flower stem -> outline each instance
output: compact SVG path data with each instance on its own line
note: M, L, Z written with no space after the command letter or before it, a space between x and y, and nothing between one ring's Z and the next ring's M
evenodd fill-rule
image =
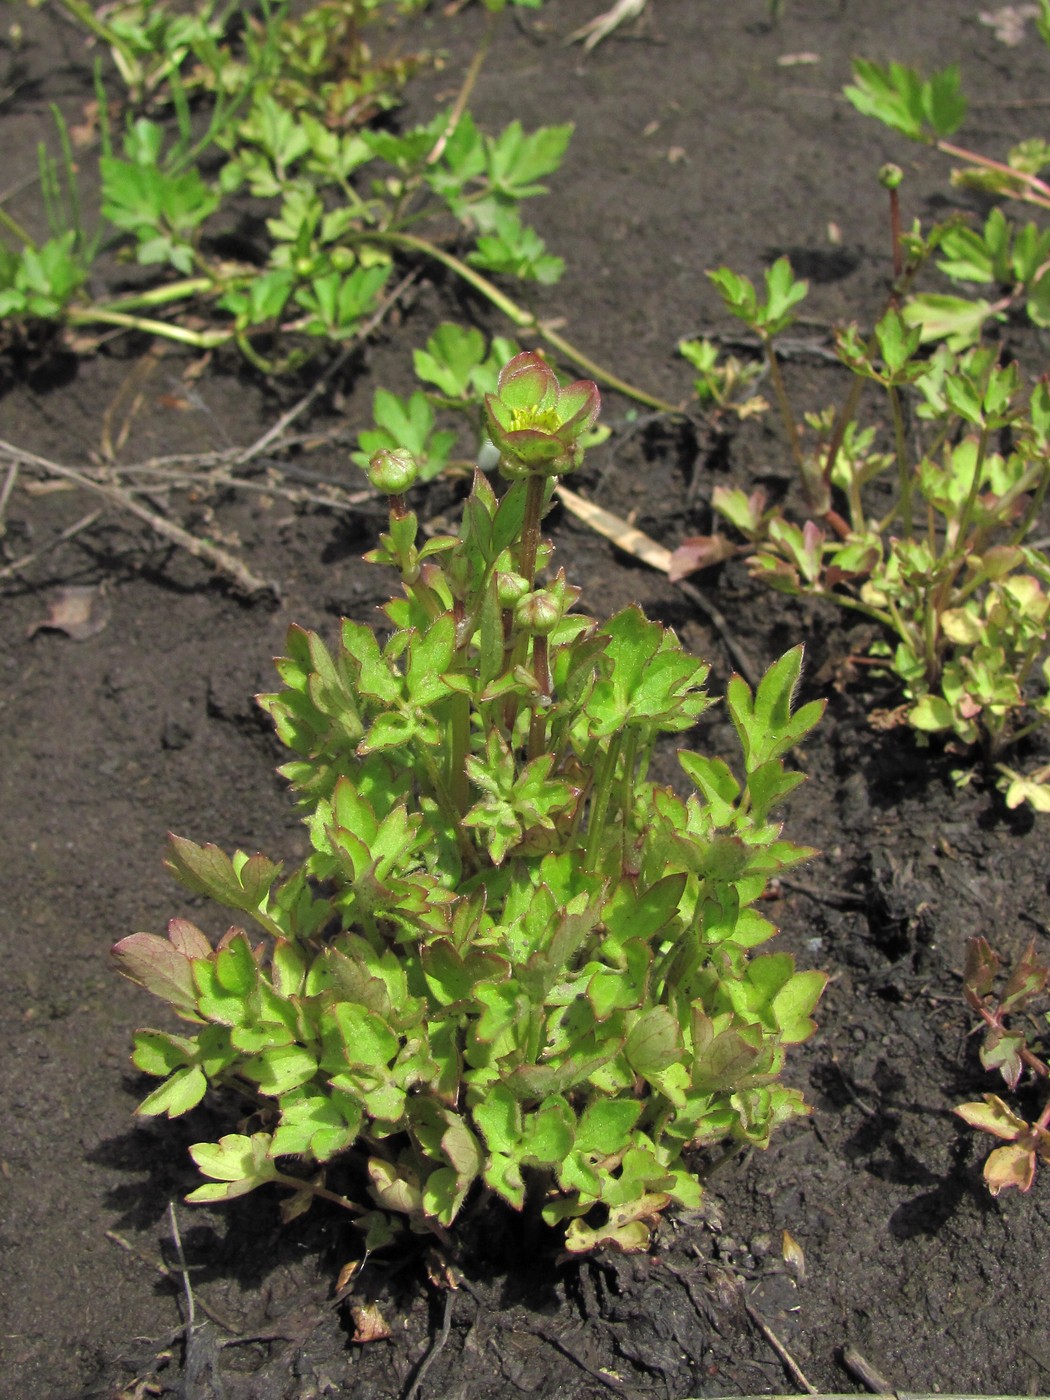
M588 872L594 871L601 854L604 833L616 772L624 741L624 731L620 730L610 741L591 800L583 868Z
M521 539L519 562L519 572L527 581L530 591L534 588L537 558L540 538L540 529L546 496L547 479L534 473L527 480L525 508Z
M530 312L509 297L491 281L461 259L428 240L402 232L365 231L360 236L361 242L379 242L423 254L445 266L482 295L520 330L533 332L578 368L610 388L638 402L664 413L679 415L682 411L679 407L632 385L597 364Z

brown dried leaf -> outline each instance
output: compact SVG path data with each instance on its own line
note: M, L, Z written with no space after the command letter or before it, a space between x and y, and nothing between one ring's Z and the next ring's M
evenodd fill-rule
M351 1304L350 1313L355 1326L355 1331L351 1341L356 1344L364 1344L389 1338L392 1334L377 1305L373 1303Z
M110 608L101 586L70 586L58 589L49 601L49 613L47 618L31 624L26 631L27 638L31 638L40 630L59 630L78 642L85 640L101 632L107 626L110 615Z
M668 571L669 580L675 582L695 572L712 567L734 557L738 548L724 535L686 536L671 555Z
M802 1248L788 1230L784 1229L782 1233L782 1256L788 1270L800 1284L805 1281L806 1273L805 1256Z

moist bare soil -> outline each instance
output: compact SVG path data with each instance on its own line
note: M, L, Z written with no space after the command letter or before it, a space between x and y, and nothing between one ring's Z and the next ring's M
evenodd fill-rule
M350 495L362 484L347 458L377 385L409 390L411 353L444 318L508 329L425 266L408 299L316 399L296 450L257 459L240 486L199 481L153 493L149 508L228 547L275 590L247 601L213 570L124 512L23 471L6 505L0 627L0 948L1 1395L36 1400L176 1394L194 1400L507 1399L536 1391L557 1400L795 1393L802 1389L770 1334L819 1391L864 1390L842 1363L855 1347L897 1388L917 1392L1050 1394L1046 1242L1050 1234L1050 1182L991 1199L979 1177L985 1148L950 1109L997 1086L980 1069L958 990L966 939L981 933L1010 956L1032 938L1047 957L1047 818L1007 810L984 776L957 787L959 759L868 720L895 698L849 661L866 639L829 609L772 599L735 564L696 580L697 600L558 509L549 529L588 612L602 615L635 600L711 661L716 691L743 657L756 673L795 641L807 641L806 697L827 696L827 715L799 759L810 775L788 811L790 836L821 851L769 904L783 947L831 974L816 1036L793 1053L788 1074L814 1105L764 1152L732 1160L711 1180L703 1213L666 1220L649 1255L563 1261L554 1240L495 1210L474 1222L453 1261L410 1250L368 1260L348 1301L336 1300L335 1279L359 1250L345 1221L321 1209L282 1228L276 1196L257 1193L218 1211L180 1204L196 1179L187 1144L234 1128L219 1108L167 1123L132 1116L146 1084L129 1063L131 1029L159 1021L155 1002L111 972L107 951L116 938L188 914L217 935L222 918L171 883L162 866L166 831L296 860L305 838L276 768L281 752L251 697L273 685L271 663L292 620L332 636L341 614L367 620L391 589L384 572L359 561L380 526L376 505L310 500L333 485ZM765 0L659 0L588 55L562 42L601 0L555 0L504 24L471 101L482 125L576 123L566 165L526 213L568 267L560 286L529 291L530 302L600 363L673 403L688 401L691 374L674 349L681 336L731 329L703 270L725 263L752 276L784 251L813 285L802 334L825 348L831 323L877 316L890 271L880 163L902 162L904 215L930 221L968 198L950 191L945 161L860 118L839 96L853 56L963 69L970 143L996 154L1042 127L1049 55L1033 36L1011 48L979 16L980 0L786 0L775 21ZM253 443L314 381L268 383L222 353L209 362L132 336L113 336L89 356L26 345L3 357L0 438L61 466L96 463L106 441L122 463ZM710 495L717 482L789 489L788 455L772 417L725 436L693 417L636 414L612 392L604 400L612 437L590 457L576 488L669 547L711 526ZM73 118L91 97L92 50L51 13L24 12L25 43L1 53L0 120L5 188L33 175L36 139L50 138L50 101ZM456 90L483 29L480 12L426 16L423 41L446 52L445 67L421 80L401 121L424 117ZM92 587L101 628L81 641L42 627L59 588ZM838 399L843 384L819 354L792 359L788 372L815 406ZM418 493L420 515L454 514L464 487L453 480ZM726 716L715 709L688 743L732 755ZM1036 365L1046 346L1024 327L1004 327L1007 349ZM169 1206L172 1201L197 1314L189 1331ZM366 1304L376 1304L390 1336L355 1342ZM33 226L36 192L27 184L9 207ZM804 1269L783 1262L784 1230L804 1254ZM101 505L97 521L59 540ZM440 1285L449 1262L459 1287Z

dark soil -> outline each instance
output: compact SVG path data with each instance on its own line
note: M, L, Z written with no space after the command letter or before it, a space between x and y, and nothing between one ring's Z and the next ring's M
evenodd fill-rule
M1046 819L1008 812L982 779L957 789L950 759L869 726L866 711L893 698L841 679L853 639L824 611L777 604L732 568L699 583L757 669L799 639L808 640L807 693L828 695L828 715L801 757L812 778L792 802L789 833L823 852L772 905L786 948L832 974L816 1037L793 1054L789 1071L815 1112L715 1178L702 1217L667 1221L650 1256L561 1263L548 1240L525 1242L511 1222L489 1219L465 1245L458 1292L439 1292L416 1257L369 1261L352 1302L377 1301L391 1338L361 1346L333 1282L356 1248L342 1221L318 1211L282 1230L274 1196L249 1197L220 1212L179 1206L178 1219L196 1302L218 1316L184 1350L180 1293L157 1267L176 1264L167 1207L195 1183L186 1144L231 1128L208 1113L170 1123L132 1118L144 1084L128 1065L131 1029L158 1016L148 997L112 974L106 955L114 939L193 911L216 933L222 920L172 885L161 866L166 831L293 858L305 842L275 767L279 748L253 704L291 620L332 633L340 613L369 618L388 581L360 561L377 519L249 492L176 491L153 503L189 527L225 541L280 591L280 605L246 604L198 562L115 509L57 548L56 536L98 504L75 491L31 493L23 475L7 507L6 558L45 551L3 584L0 697L5 737L0 808L3 1055L0 1068L3 1329L0 1394L44 1400L123 1394L266 1400L404 1396L433 1345L419 1396L490 1400L538 1391L556 1400L798 1392L756 1319L763 1318L818 1390L861 1389L841 1367L842 1348L855 1346L899 1389L1050 1394L1047 1183L991 1200L979 1179L985 1149L949 1110L996 1085L980 1071L957 994L965 940L981 933L1012 955L1032 936L1048 954ZM472 101L481 123L575 121L576 135L550 195L527 212L569 268L560 286L535 292L535 303L598 361L673 402L687 398L690 373L673 351L678 338L726 322L703 271L724 262L751 275L783 251L812 282L809 333L848 317L869 325L887 285L886 219L874 172L888 158L906 164L905 217L937 218L951 196L944 162L863 120L838 96L853 54L932 67L958 61L973 107L965 135L994 154L1040 127L1048 56L1037 40L1006 48L978 18L980 0L787 0L775 25L765 1L650 0L650 15L585 57L560 42L601 0L557 0L504 26ZM120 461L251 442L309 386L262 384L223 356L187 385L188 358L171 350L145 366L146 345L117 338L79 362L35 354L5 360L0 437L61 464L84 464L141 393ZM773 421L723 445L671 420L628 421L626 402L606 396L612 439L593 455L579 488L669 546L707 526L714 482L788 479ZM319 443L277 467L350 482L347 452L378 384L408 389L410 353L441 319L476 315L487 329L505 329L442 282L422 280L403 323L344 371L307 423ZM32 173L51 100L75 114L90 96L90 54L67 26L25 13L28 40L0 84L5 187ZM635 599L713 662L718 686L732 670L722 636L682 592L561 513L550 527L588 611L604 614ZM103 586L109 625L83 642L32 628L60 585ZM474 8L428 22L428 40L450 51L446 70L421 84L418 111L455 88L482 29ZM835 371L800 362L816 406L838 395ZM790 1274L780 1258L784 1229L805 1252L804 1277ZM725 718L714 718L694 742L730 753ZM424 517L455 502L441 484L418 502ZM32 189L11 207L32 221Z

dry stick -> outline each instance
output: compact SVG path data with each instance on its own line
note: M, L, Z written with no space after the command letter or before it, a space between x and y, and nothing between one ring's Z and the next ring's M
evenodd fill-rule
M114 1231L105 1231L105 1237L145 1264L166 1280L177 1286L180 1280L178 1272L170 1268L161 1261L150 1257L121 1235ZM196 1304L214 1323L235 1337L240 1334L241 1329L208 1304L203 1298L197 1298Z
M96 510L86 515L39 548L14 560L0 570L0 580L11 577L45 554L91 526L103 514L103 510Z
M749 1317L781 1360L791 1377L810 1395L818 1395L817 1389L811 1385L794 1358L754 1306L745 1299L744 1305Z
M595 1380L607 1388L618 1394L625 1394L625 1388L622 1382L592 1366L572 1350L571 1346L554 1332L538 1325L533 1331Z
M842 1349L841 1360L847 1370L870 1391L877 1394L893 1393L894 1388L886 1378L861 1354L852 1345Z
M453 1303L453 1293L450 1288L445 1294L444 1314L440 1331L434 1338L413 1379L402 1396L402 1400L414 1400L419 1391L426 1376L433 1363L448 1342L451 1326Z
M83 488L92 491L147 523L156 533L168 539L225 575L246 595L267 591L278 597L277 584L259 579L238 559L222 547L201 539L139 503L126 491L116 485L100 483L76 469L63 466L0 441L0 453L74 482Z
M65 467L0 440L0 452L11 464L0 502L0 522L20 464L34 466L47 473L63 477L86 489L91 490L143 520L156 532L229 577L239 589L249 596L266 590L278 597L278 585L260 579L226 549L201 539L134 500L130 492L113 483L100 483L76 469ZM405 277L322 374L308 393L250 446L181 459L188 464L235 467L246 464L278 442L287 427L309 407L364 339L371 335L405 291L421 275L416 268ZM58 537L48 548L54 547L99 518L97 511ZM25 566L44 551L40 550L0 570L0 579ZM154 459L149 463L122 469L125 473L149 469L152 464L174 459ZM316 503L333 504L318 497L311 497ZM231 478L231 484L248 486Z
M268 449L284 432L318 397L334 374L338 372L363 341L373 333L403 294L420 276L419 269L412 269L383 301L371 318L359 328L343 350L323 372L307 394L250 446L233 454L231 466L244 465Z
M0 490L0 537L4 532L4 519L7 505L18 475L19 465L17 461L11 461L2 490Z

